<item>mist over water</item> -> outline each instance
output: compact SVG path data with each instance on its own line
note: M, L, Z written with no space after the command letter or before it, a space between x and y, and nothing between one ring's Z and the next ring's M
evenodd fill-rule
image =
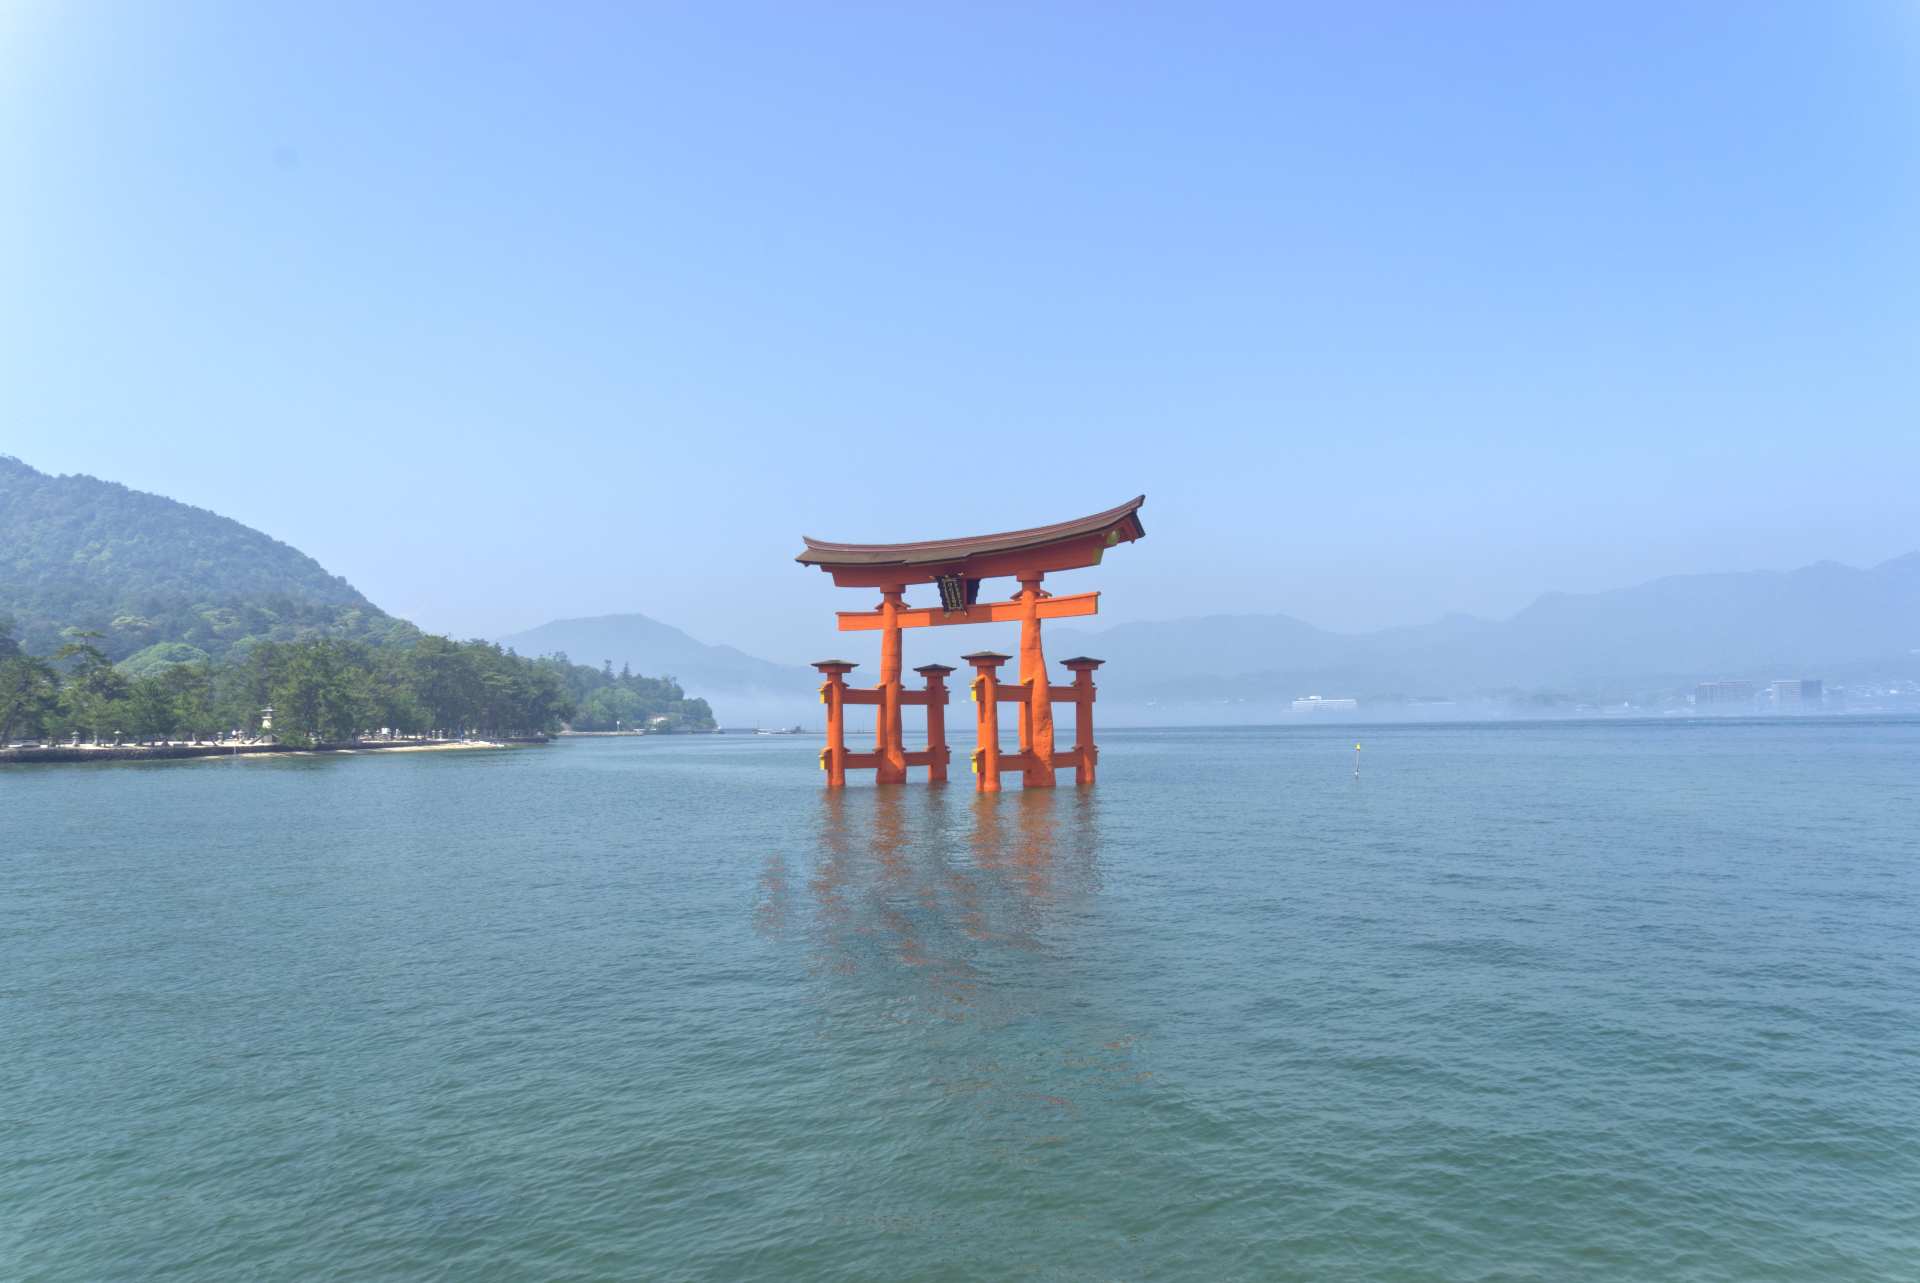
M976 796L968 785L822 791L811 740L722 737L578 742L509 753L20 769L0 780L0 1028L0 1276L32 1278L365 1278L1910 1279L1920 1258L1920 952L1914 948L1920 721L1372 727L1354 778L1351 728L1107 733L1097 789Z

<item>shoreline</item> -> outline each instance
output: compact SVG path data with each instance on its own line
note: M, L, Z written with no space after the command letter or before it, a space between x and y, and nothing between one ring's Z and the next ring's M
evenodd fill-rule
M350 755L373 752L385 753L516 748L549 743L546 736L482 740L460 739L426 739L355 741L302 747L274 743L240 744L175 743L152 745L56 746L20 749L0 749L0 764L66 764L96 762L135 762L292 755Z

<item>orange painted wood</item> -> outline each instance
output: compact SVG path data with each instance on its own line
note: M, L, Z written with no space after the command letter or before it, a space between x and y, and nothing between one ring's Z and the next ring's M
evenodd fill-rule
M1019 598L1023 611L1021 635L1021 680L1029 695L1029 702L1024 711L1023 749L1031 755L1032 760L1025 773L1026 787L1054 788L1053 762L1055 731L1042 639L1040 607L1048 600L1042 596L1040 574L1021 578L1022 588Z
M830 664L822 667L827 679L821 686L821 695L828 708L827 725L827 743L822 752L822 765L827 770L829 788L844 788L848 753L845 746L844 723L845 670L837 665Z
M937 608L904 607L894 612L895 626L901 628L939 626L955 624L1025 622L1027 605L1022 601L1014 601L981 603L959 612L948 613ZM1098 614L1098 592L1042 598L1038 604L1038 619L1085 617ZM860 612L837 612L838 631L869 631L887 628L884 610Z
M931 748L903 753L906 766L945 766L950 760L950 751L944 748L937 750ZM885 764L886 760L880 753L845 753L844 766L846 770L876 769Z
M997 681L994 669L997 664L976 661L977 675L974 682L977 746L973 759L977 792L996 792L1001 790L1000 774L1001 766L998 742Z
M997 696L1002 703L1023 703L1030 701L1030 694L1024 685L1017 686L1000 684ZM1075 703L1083 697L1078 685L1066 686L1055 685L1048 688L1051 701L1058 703Z
M1020 623L1018 682L1002 682L996 670L1011 657L985 650L966 657L976 671L971 691L976 707L975 771L981 791L999 791L1004 770L1020 770L1027 787L1053 787L1057 769L1073 768L1080 783L1092 783L1099 751L1093 740L1092 707L1096 697L1091 675L1103 661L1081 655L1063 664L1075 676L1070 685L1051 684L1043 643L1044 620L1098 615L1098 592L1049 597L1041 588L1045 573L1100 564L1107 548L1144 537L1141 496L1113 509L1054 525L961 538L890 544L849 544L805 538L806 549L796 560L830 573L837 585L878 589L883 599L875 611L837 613L838 630L882 632L879 681L869 690L848 690L844 678L854 665L842 659L815 664L829 679L821 698L829 704L829 748L821 754L831 785L842 784L847 767L875 768L879 782L902 782L910 765L927 766L930 781L943 780L951 754L945 743L945 677L954 669L935 663L914 670L927 678L925 691L905 691L902 682L902 633L904 629L978 623ZM1006 601L977 603L950 612L940 607L910 607L903 599L909 585L942 581L942 599L955 599L953 580L965 581L964 597L975 597L984 579L1017 578L1021 589ZM859 755L846 752L844 708L849 704L876 707L873 751ZM901 712L908 705L927 708L926 749L907 752ZM1018 753L1000 754L998 704L1018 704ZM1056 702L1074 706L1076 744L1065 751L1057 746Z
M913 702L924 704L927 709L927 750L925 754L929 782L943 782L947 779L948 751L945 740L944 711L947 700L943 674L936 671L926 673L926 691L911 693L920 697Z
M1092 769L1093 763L1097 758L1097 748L1090 753L1077 746L1070 749L1056 749L1053 755L1053 770L1075 769L1077 782L1092 783L1091 779L1084 778L1084 773ZM1030 752L999 752L996 761L1001 777L1011 773L1019 773L1025 780L1029 773L1038 769L1038 759ZM999 791L999 785L989 787L983 779L975 785L979 791ZM974 760L977 770L983 755L976 749Z
M1002 774L1017 773L1024 775L1036 765L1032 753L1017 752L1003 752L998 756ZM1070 749L1056 749L1054 755L1054 768L1058 770L1078 767L1083 757L1078 747Z
M1072 749L1055 749L1045 757L1029 745L1014 753L999 752L997 704L1016 703L1027 713L1032 707L1032 690L1026 685L1001 684L997 678L998 657L975 662L976 676L971 693L976 704L976 729L981 747L972 756L979 791L1001 791L1004 773L1020 772L1027 787L1048 787L1040 781L1058 770L1073 768L1078 783L1093 784L1099 750L1093 745L1091 709L1096 692L1090 669L1076 665L1073 686L1047 688L1049 698L1075 704L1077 742ZM899 753L897 760L878 747L870 753L849 753L844 743L844 709L849 703L885 707L885 690L847 688L845 667L821 666L827 679L819 689L828 709L827 747L820 754L830 787L844 787L846 770L873 769L882 780L892 768L927 767L930 781L945 781L952 754L944 738L944 708L949 696L942 673L927 674L928 689L898 692L898 702L928 707L928 746L922 750Z
M876 722L876 751L884 760L877 772L877 781L883 783L901 783L906 779L900 696L902 671L901 630L898 620L904 588L888 587L883 592L883 601L880 609L882 637L879 689L882 698Z
M1076 784L1090 785L1095 782L1097 755L1093 727L1093 706L1095 699L1095 689L1090 670L1082 667L1075 670L1075 688L1080 694L1075 704L1076 714L1076 746L1075 750Z
M1024 777L1037 768L1037 760L1033 754L1025 752L1002 752L998 759L1002 774L1017 773ZM1060 770L1072 768L1078 773L1086 759L1080 748L1076 747L1069 749L1056 749L1053 755L1053 769Z

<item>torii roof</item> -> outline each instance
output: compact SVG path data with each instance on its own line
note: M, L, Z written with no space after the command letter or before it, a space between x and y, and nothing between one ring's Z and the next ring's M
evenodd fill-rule
M894 544L858 544L834 542L803 536L805 548L796 561L834 572L863 568L873 573L861 577L885 576L890 568L899 568L905 582L925 582L945 573L978 578L1015 573L1013 564L1032 560L1049 570L1096 564L1104 548L1118 542L1136 540L1145 534L1138 512L1146 497L1142 495L1112 509L1070 521L1002 533Z

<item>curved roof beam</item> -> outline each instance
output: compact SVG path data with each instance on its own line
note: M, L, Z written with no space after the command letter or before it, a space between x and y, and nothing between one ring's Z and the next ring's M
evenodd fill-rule
M950 573L967 573L964 564L992 555L996 565L1004 558L997 555L1039 552L1091 542L1096 551L1117 542L1138 540L1145 534L1138 513L1146 498L1142 495L1108 510L1066 522L1000 533L892 544L864 544L837 542L803 536L805 548L795 561L825 569L860 567L913 567L956 566ZM915 575L912 581L923 581L935 575ZM1077 564L1094 564L1097 557ZM1050 565L1046 569L1070 568Z

